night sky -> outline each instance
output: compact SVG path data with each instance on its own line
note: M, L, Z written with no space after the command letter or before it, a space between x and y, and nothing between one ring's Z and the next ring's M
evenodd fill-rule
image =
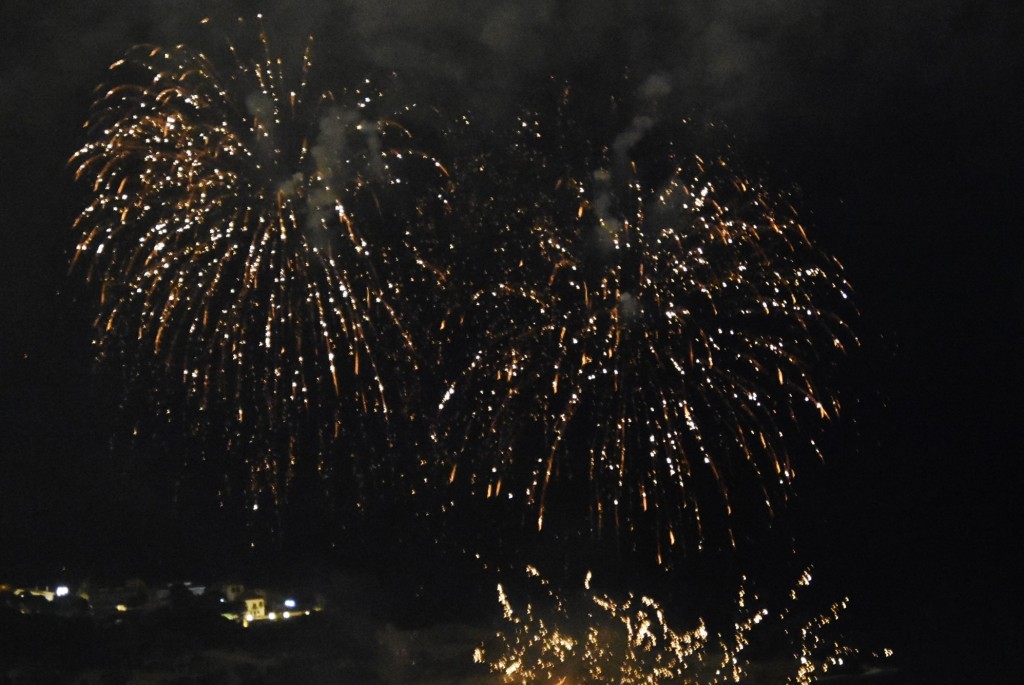
M1019 433L1024 291L1017 234L1024 228L1022 205L1024 6L1010 1L924 0L916 3L882 2L695 0L656 10L657 3L528 1L480 6L461 0L404 2L288 2L267 3L265 25L282 54L298 54L308 33L316 35L317 61L343 86L365 73L396 69L406 98L440 104L446 112L472 111L482 125L504 120L555 76L584 93L597 93L627 70L638 83L655 74L672 85L657 115L667 118L695 115L727 129L734 155L781 186L797 188L796 203L818 246L842 260L860 313L853 326L862 344L843 360L838 384L845 402L824 463L807 465L796 480L791 508L777 524L799 540L800 557L853 601L855 626L873 642L894 648L907 682L1016 682L1020 677L1019 562ZM126 458L120 374L96 365L90 343L96 292L69 270L75 217L88 202L88 189L75 183L66 161L84 142L82 124L109 65L137 43L218 45L239 14L252 15L256 6L238 2L27 2L8 0L0 10L0 458L0 579L44 580L56 574L184 574L198 567L167 561L179 547L225 550L216 533L203 533L205 504L168 513L170 467L152 455L175 450L174 438L161 434L145 453Z

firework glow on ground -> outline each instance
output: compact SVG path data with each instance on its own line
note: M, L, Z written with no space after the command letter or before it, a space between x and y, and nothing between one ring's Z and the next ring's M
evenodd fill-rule
M667 683L694 685L755 682L766 676L774 681L806 685L843 666L858 651L827 635L847 605L846 598L831 605L825 611L802 621L793 612L802 590L812 582L809 569L801 575L781 610L772 612L741 587L736 602L736 618L731 634L712 634L701 619L694 628L680 632L670 626L665 611L653 598L628 596L624 601L591 592L589 573L584 584L586 592L576 601L554 590L535 568L526 569L542 591L536 603L516 603L499 584L498 595L503 614L503 627L492 641L476 650L474 660L485 664L506 683L617 683L633 685ZM780 630L791 649L783 664L776 657L769 673L747 658L750 648Z

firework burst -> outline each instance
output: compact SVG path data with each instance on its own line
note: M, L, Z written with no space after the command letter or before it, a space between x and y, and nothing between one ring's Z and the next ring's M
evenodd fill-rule
M216 436L219 448L242 452L251 468L253 490L269 489L275 498L306 456L318 454L308 468L330 470L323 455L363 434L387 443L389 417L399 410L400 380L418 366L415 345L399 305L406 295L439 280L411 240L426 196L437 202L444 173L439 163L413 149L409 133L390 116L376 114L382 93L368 80L341 98L310 85L312 38L292 79L261 27L256 59L248 59L232 44L233 66L222 74L206 55L187 48L138 47L111 67L121 84L102 93L87 124L90 140L71 158L78 178L89 182L94 197L76 221L80 237L74 260L101 289L94 339L101 358L118 358L149 386L162 412L185 412L192 431ZM412 179L430 179L436 192L421 192Z
M530 202L487 198L499 266L490 266L469 299L446 321L458 335L479 334L465 343L472 351L444 393L434 438L451 457L445 476L479 496L526 503L541 529L552 507L578 525L584 512L573 509L585 490L592 529L658 530L657 553L681 540L687 528L702 540L702 507L709 489L728 515L736 508L732 490L745 480L769 509L794 478L791 444L808 444L816 452L815 429L839 412L838 400L816 384L815 375L830 353L853 340L841 314L849 294L838 264L814 248L786 198L736 174L724 160L677 156L668 149L654 166L669 169L654 182L638 163L605 152L584 161L597 171L579 172L576 151L557 159L534 152L523 155L527 191L536 190ZM547 134L534 116L520 120L522 150Z

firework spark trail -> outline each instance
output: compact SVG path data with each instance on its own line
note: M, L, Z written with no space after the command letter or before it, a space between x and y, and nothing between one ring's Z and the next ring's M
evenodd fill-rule
M642 183L635 163L620 170L613 159L597 171L573 172L573 162L532 153L524 162L547 186L493 222L501 267L491 268L470 299L450 316L450 330L481 333L465 368L451 381L440 404L435 440L453 455L447 475L479 496L512 498L533 508L540 529L561 484L589 482L591 523L596 532L608 523L634 531L643 519L658 522L658 558L688 530L701 540L703 494L697 480L712 484L727 515L733 513L732 485L745 477L755 483L768 510L795 477L790 445L807 441L816 452L815 429L840 411L838 400L815 383L816 366L853 340L841 312L849 295L838 264L814 249L785 197L735 174L726 162L668 154L671 172L653 188ZM522 118L522 139L543 135L536 118Z
M763 682L754 672L765 669L750 662L746 651L764 635L781 630L792 650L775 656L769 681L805 685L844 665L858 650L828 635L848 603L845 599L831 605L826 611L803 623L794 617L799 588L810 584L810 572L805 570L781 611L771 612L741 587L738 594L735 619L730 635L712 634L701 619L692 630L678 632L670 626L665 609L652 598L630 596L621 601L602 594L590 594L590 573L584 584L587 593L578 602L559 593L531 566L526 571L542 588L541 596L517 609L501 585L497 589L505 628L473 654L475 662L484 664L505 683L620 683L624 685L655 685L659 683L683 683L689 685L711 685L723 683ZM880 657L892 656L887 649Z
M101 357L122 356L140 367L163 366L166 374L136 374L153 380L155 402L168 412L187 407L190 422L223 433L228 444L247 452L254 473L264 472L273 491L293 473L298 453L319 453L323 472L325 447L369 430L386 433L396 394L394 365L411 370L419 363L399 305L403 292L428 282L427 266L411 239L416 216L400 223L381 210L379 196L410 191L407 172L442 183L443 167L412 148L409 134L391 118L369 115L381 94L368 80L339 103L330 91L316 91L310 84L312 38L303 54L299 78L289 79L261 27L258 58L248 60L231 44L235 64L222 75L208 57L186 47L137 47L111 68L122 83L102 93L87 124L90 140L71 158L78 179L89 181L94 197L75 222L80 237L74 261L102 290L94 340ZM312 435L311 443L296 449L297 435Z

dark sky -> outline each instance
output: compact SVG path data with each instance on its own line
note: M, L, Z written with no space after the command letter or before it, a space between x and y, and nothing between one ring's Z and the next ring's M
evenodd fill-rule
M1019 232L1024 228L1021 85L1024 81L1024 7L1018 2L954 0L828 2L817 0L651 2L527 0L483 5L466 0L393 2L288 2L267 11L267 27L284 53L315 33L318 56L344 80L366 69L397 69L414 97L441 98L452 111L467 107L497 121L550 73L598 86L627 67L641 79L656 73L672 85L662 116L695 112L725 124L736 137L738 153L799 188L803 217L822 245L841 259L858 296L862 349L850 356L850 448L809 478L801 497L834 575L915 669L976 682L977 668L999 683L1019 676L1020 633L1012 605L1021 575L1018 476L1024 299ZM110 537L83 527L118 526L145 537L147 522L112 519L98 500L131 496L108 491L106 449L118 420L112 379L94 372L89 348L91 303L80 280L67 277L73 218L86 200L64 164L80 143L93 89L128 46L142 42L214 45L247 3L69 1L7 1L0 10L0 459L0 575L57 566L67 550ZM197 20L209 14L214 20L200 31Z

